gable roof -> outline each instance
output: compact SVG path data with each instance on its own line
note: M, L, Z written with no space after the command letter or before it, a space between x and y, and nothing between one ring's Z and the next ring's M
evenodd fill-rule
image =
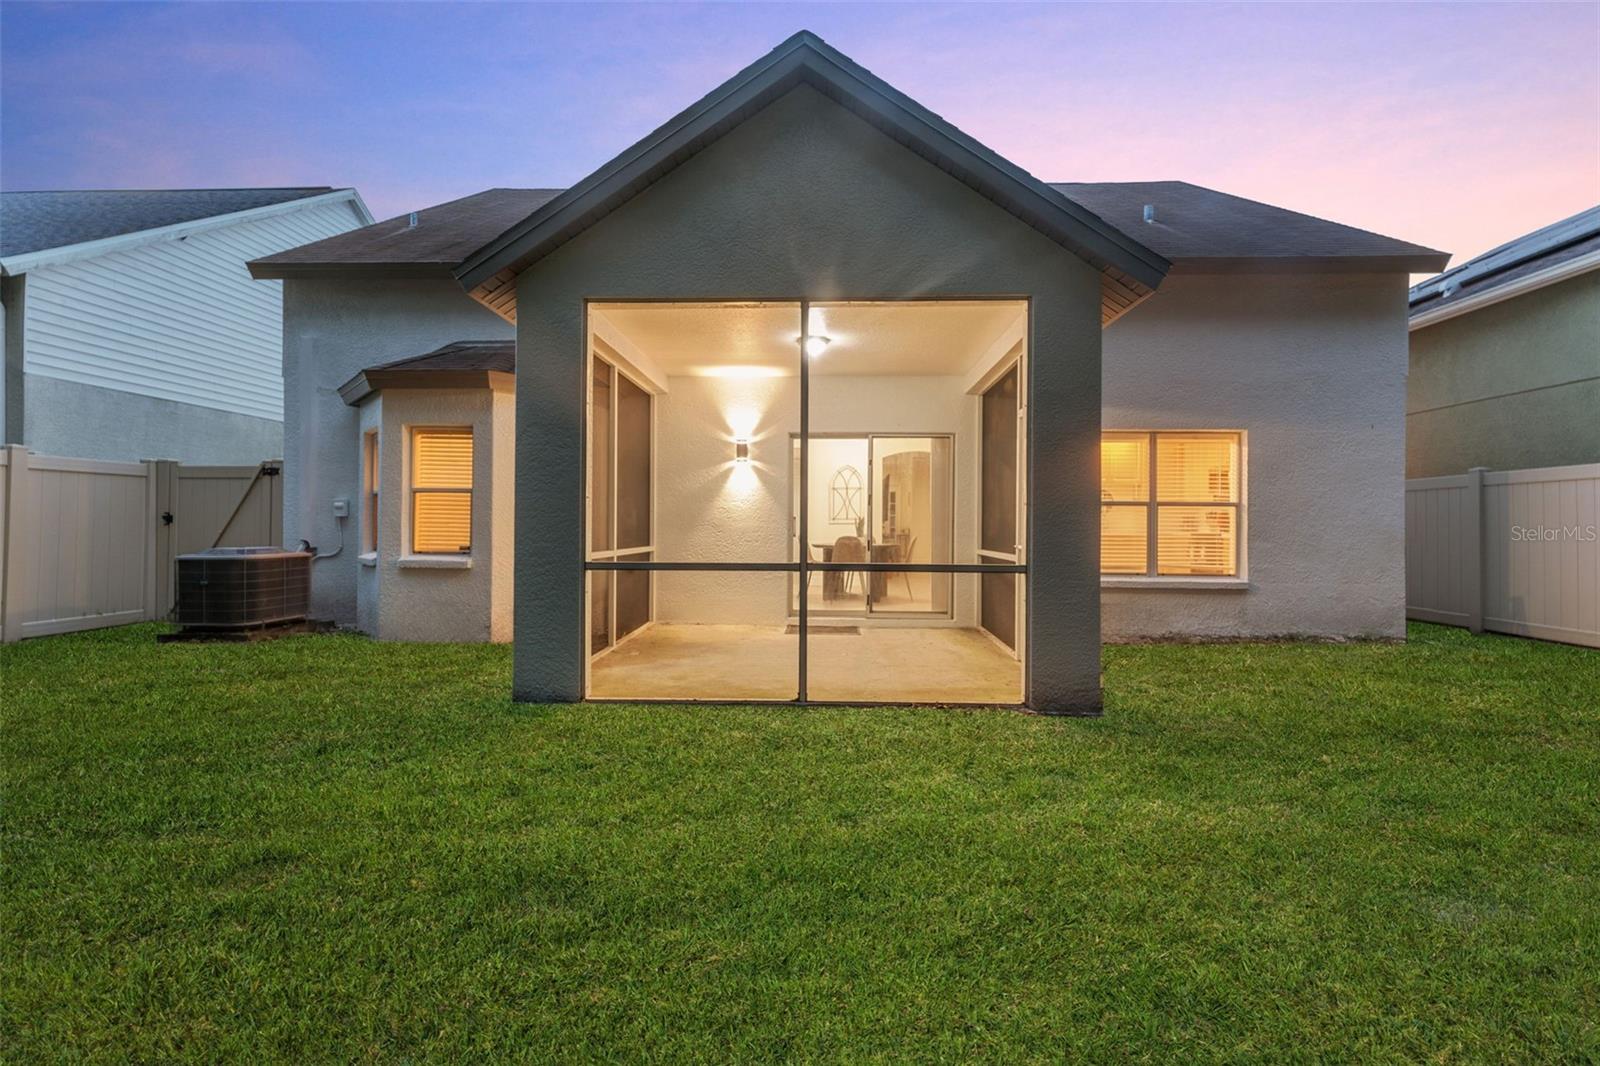
M1411 329L1416 329L1600 267L1600 206L1596 206L1506 243L1412 287L1409 296Z
M991 150L863 68L810 32L801 30L571 188L551 199L466 259L455 274L472 295L492 307L510 300L511 281L519 271L583 231L736 125L797 85L806 83L1103 271L1103 316L1118 314L1153 290L1171 265L1161 256Z
M494 188L254 260L248 265L255 278L285 278L358 268L364 272L391 275L450 274L468 256L559 194L563 190ZM410 214L416 214L416 223L412 226Z
M332 186L280 188L19 191L0 193L0 257L11 257L133 233L332 193Z
M1410 272L1441 267L1449 254L1308 215L1181 181L1052 183L1053 188L1116 227L1144 233L1144 243L1171 261L1174 272L1235 268L1293 269L1297 262L1319 269L1391 270ZM471 254L564 190L497 188L417 211L418 225L412 228L404 215L252 261L250 269L257 278L284 278L322 273L407 274L451 274ZM1144 205L1156 207L1156 223L1143 223Z
M1443 269L1449 258L1448 253L1182 181L1103 183L1055 183L1053 187L1118 228L1137 234L1143 243L1173 262L1175 271L1282 269L1291 260L1321 269L1421 272ZM1145 206L1153 208L1154 220L1144 221Z
M376 391L387 388L458 388L491 387L498 383L509 384L509 376L515 373L515 342L511 340L463 340L450 343L427 353L365 368L339 387L340 396L349 405L356 405Z

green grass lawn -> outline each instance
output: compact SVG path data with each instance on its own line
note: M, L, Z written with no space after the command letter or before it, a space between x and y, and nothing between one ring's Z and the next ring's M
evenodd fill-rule
M1600 653L1417 625L1408 645L1139 646L1107 649L1103 720L1046 719L999 711L512 705L506 648L386 645L346 636L297 637L259 645L158 645L149 626L28 642L3 649L3 926L0 930L0 1054L8 1061L63 1058L216 1059L708 1059L1595 1060L1600 1049Z

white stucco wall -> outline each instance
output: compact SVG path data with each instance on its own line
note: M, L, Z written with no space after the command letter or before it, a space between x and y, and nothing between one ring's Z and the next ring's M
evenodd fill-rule
M283 282L284 461L284 537L290 547L302 538L329 552L339 543L339 531L332 512L332 500L343 497L356 506L361 487L359 413L342 401L336 389L364 367L422 354L455 340L510 339L514 328L470 298L451 277L432 279L291 279ZM349 519L344 530L346 549L337 557L318 561L313 568L312 611L314 617L357 625L357 554L359 550L355 521Z
M799 432L799 378L739 378L671 377L667 394L657 397L657 558L662 561L790 562L791 435ZM816 433L903 433L954 434L955 455L955 562L973 562L976 533L976 437L979 400L963 392L964 379L954 376L816 376L811 379L812 430ZM779 624L788 616L784 595L752 596L749 574L667 572L657 575L657 619L665 622ZM965 575L957 577L954 624L972 626L976 610L973 580ZM732 441L740 436L751 439L750 463L734 464ZM813 540L831 539L842 533L813 518ZM823 483L831 471L812 471ZM929 619L918 624L951 624Z
M511 393L482 388L433 390L392 389L362 404L361 432L379 427L380 472L379 537L375 555L361 558L357 615L362 629L383 640L442 642L508 641L511 637L510 612L512 540L509 514L514 449ZM472 551L467 556L418 556L409 551L409 442L412 426L471 426L473 433ZM359 449L359 436L351 444Z
M1103 338L1103 424L1105 429L1240 429L1247 433L1246 589L1238 591L1102 588L1102 629L1107 640L1179 635L1207 637L1302 635L1399 638L1404 636L1404 410L1407 349L1405 276L1298 274L1206 276L1170 275L1153 298L1107 329Z

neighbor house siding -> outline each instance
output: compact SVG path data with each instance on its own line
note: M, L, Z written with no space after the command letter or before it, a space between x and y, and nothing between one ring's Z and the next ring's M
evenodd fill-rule
M1477 466L1498 470L1600 463L1600 271L1594 271L1413 331L1410 335L1410 371L1407 396L1407 476L1414 478L1458 474Z
M1224 275L1173 274L1151 299L1105 331L1102 384L1104 429L1219 429L1245 432L1244 583L1235 589L1103 588L1102 627L1107 640L1176 636L1225 638L1294 635L1397 638L1404 635L1404 408L1407 341L1405 276L1332 274Z
M252 280L245 265L249 260L353 229L362 222L352 201L338 201L206 229L182 238L161 239L96 256L37 267L27 271L25 374L274 421L282 420L281 335L281 283Z

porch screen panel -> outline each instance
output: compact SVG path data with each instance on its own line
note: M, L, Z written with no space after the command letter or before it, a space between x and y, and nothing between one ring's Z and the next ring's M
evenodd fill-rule
M1016 651L1016 583L1019 576L1012 573L980 574L980 610L983 627L1010 649Z
M1018 541L1016 523L1017 501L1017 455L1018 369L1014 366L982 396L982 453L981 548L1008 555L1015 553Z
M612 420L613 408L611 383L612 367L597 357L593 363L591 410L589 442L590 494L590 550L607 552L612 546Z
M587 696L600 699L707 699L794 700L798 694L800 638L786 631L788 585L800 566L789 554L790 526L784 449L789 431L801 423L800 305L797 301L590 301L590 399L585 437L590 450L585 568L589 573Z
M588 574L589 600L589 648L591 656L611 646L611 593L613 572L593 571Z
M616 387L616 470L617 546L619 550L649 546L652 542L651 527L651 493L652 475L651 436L651 395L619 372Z
M1017 525L1018 482L1017 440L1020 381L1020 365L1010 369L983 394L981 412L980 548L996 555L980 555L980 563L1015 559L1019 541ZM1017 574L981 574L979 580L979 624L1009 649L1017 650Z
M644 626L650 619L651 574L646 571L628 571L615 571L616 602L615 633L619 640ZM648 552L618 556L620 562L647 562L652 558Z

